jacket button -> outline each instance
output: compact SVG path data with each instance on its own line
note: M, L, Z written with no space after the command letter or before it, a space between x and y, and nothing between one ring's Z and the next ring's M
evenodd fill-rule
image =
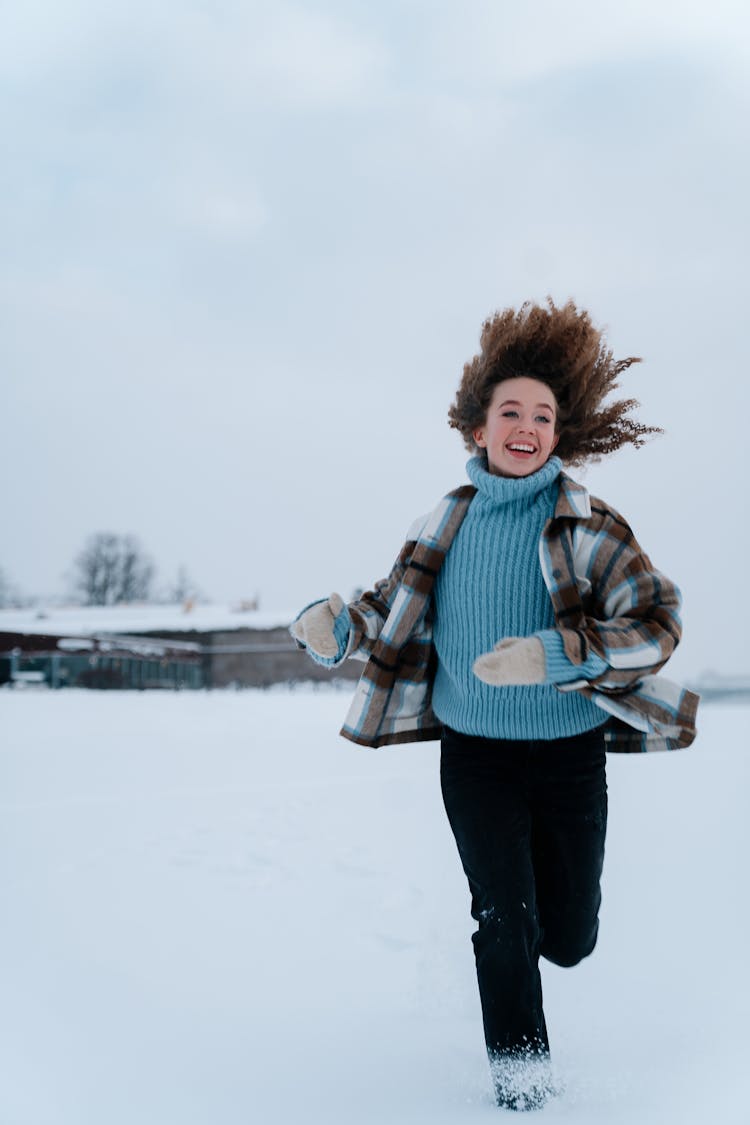
M555 568L552 573L553 578L558 579L562 577L562 572L560 568Z

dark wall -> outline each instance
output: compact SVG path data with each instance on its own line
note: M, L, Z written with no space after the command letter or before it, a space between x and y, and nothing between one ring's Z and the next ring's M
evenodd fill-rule
M214 651L211 656L211 682L213 686L242 685L266 686L293 681L331 680L332 673L316 664L306 654L295 647L286 627L261 631L243 630L212 634L210 643ZM357 679L363 669L361 662L348 661L335 672L336 678Z
M277 628L264 630L242 629L214 633L190 632L158 632L160 638L186 641L203 644L208 650L204 658L204 678L207 686L269 686L280 683L311 681L329 681L333 678L357 681L364 666L362 662L349 660L333 672L321 667L295 646L285 625Z

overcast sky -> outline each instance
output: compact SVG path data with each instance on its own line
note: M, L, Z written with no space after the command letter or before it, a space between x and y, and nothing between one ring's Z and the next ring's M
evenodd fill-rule
M61 593L73 558L89 532L107 530L138 535L167 583L183 563L206 595L234 600L259 594L263 608L297 608L315 597L368 585L388 570L411 520L464 480L466 454L445 418L465 361L476 351L482 319L502 306L572 295L607 330L615 354L645 357L623 380L623 395L641 400L640 418L668 431L641 451L626 450L576 476L622 511L656 564L680 584L685 596L685 642L672 667L748 672L745 562L748 557L748 155L750 16L743 2L627 2L301 3L28 0L3 14L1 124L2 488L0 566L25 593Z

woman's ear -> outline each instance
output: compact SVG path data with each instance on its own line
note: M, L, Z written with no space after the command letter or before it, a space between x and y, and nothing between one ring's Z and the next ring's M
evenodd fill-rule
M555 433L554 439L552 443L550 452L552 453L556 448L559 441L560 435L559 433Z
M472 436L475 443L478 447L483 448L486 446L486 443L484 435L484 428L480 428L473 431Z

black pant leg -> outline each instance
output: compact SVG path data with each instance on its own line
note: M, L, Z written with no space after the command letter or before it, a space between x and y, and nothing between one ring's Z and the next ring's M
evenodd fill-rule
M478 924L473 940L486 1043L490 1056L515 1052L547 1054L548 1044L538 963L541 935L538 919L532 851L532 825L525 787L529 743L471 738L446 729L442 742L441 781L444 803L472 895L472 915Z
M530 792L532 823L532 850L538 910L541 929L541 955L558 965L573 966L593 951L597 939L599 910L601 902L600 880L603 867L607 817L606 757L604 739L600 729L570 738L534 744Z

